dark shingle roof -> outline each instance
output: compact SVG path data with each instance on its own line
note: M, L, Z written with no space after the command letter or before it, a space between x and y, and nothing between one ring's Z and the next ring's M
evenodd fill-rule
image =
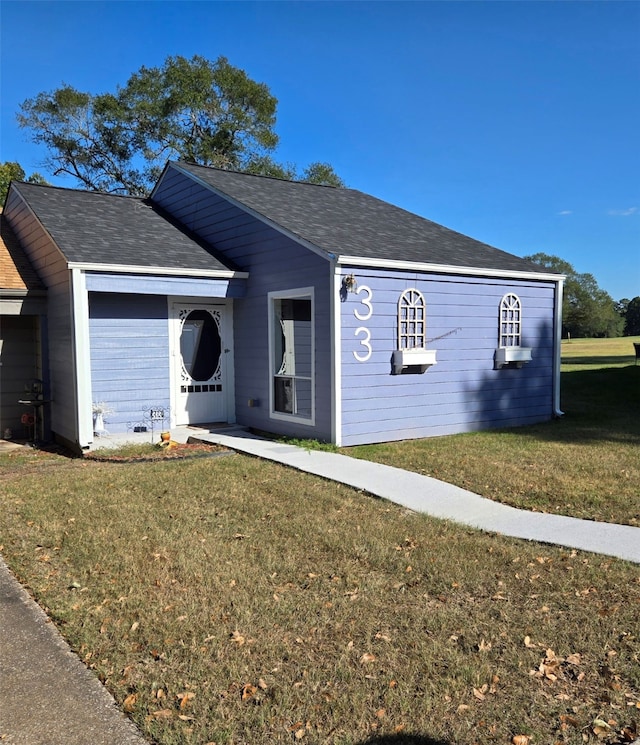
M217 257L211 248L172 222L169 217L149 200L144 199L24 183L13 184L69 262L158 267L173 269L214 270L227 270L231 268Z
M366 259L404 261L505 271L549 272L542 267L447 228L410 212L356 190L315 185L227 171L180 162L175 165L289 232L328 253Z
M31 291L40 292L45 290L44 286L19 243L4 214L0 214L0 290L15 290L26 293Z

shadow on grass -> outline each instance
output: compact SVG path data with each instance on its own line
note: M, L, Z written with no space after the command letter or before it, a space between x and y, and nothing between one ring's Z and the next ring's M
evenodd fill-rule
M640 444L640 367L632 366L617 368L603 368L592 370L578 370L561 373L561 406L564 416L554 421L522 428L521 433L543 440L583 443L602 441L608 441Z
M359 743L359 745L452 745L448 741L444 741L439 739L435 739L427 736L415 734L407 734L401 733L396 735L389 735L375 736Z
M551 394L548 381L538 375L535 367L528 370L507 370L506 375L499 378L490 372L469 390L469 395L481 405L476 418L486 422L498 422L499 417L506 419L513 413L513 425L495 427L497 431L510 432L516 425L518 435L540 440L573 443L611 442L640 445L640 367L632 364L622 367L579 368L563 371L561 375L561 409L565 415L555 420L518 426L518 416L549 416L551 405Z
M629 365L633 365L635 361L634 354L622 356L619 355L605 356L562 357L562 363L569 365L596 365L600 366L613 365L620 366Z

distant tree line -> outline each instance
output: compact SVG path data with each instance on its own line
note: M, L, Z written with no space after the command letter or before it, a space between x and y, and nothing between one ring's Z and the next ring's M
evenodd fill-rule
M609 294L600 288L592 274L586 273L578 273L570 263L558 257L539 252L525 258L556 273L564 274L566 278L564 285L563 306L563 336L575 338L598 337L615 337L640 335L640 296L615 302Z

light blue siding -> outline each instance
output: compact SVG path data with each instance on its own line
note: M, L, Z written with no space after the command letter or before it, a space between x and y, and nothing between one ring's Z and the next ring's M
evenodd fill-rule
M115 413L106 417L106 428L111 433L127 432L142 418L144 409L156 406L170 408L170 367L167 301L165 297L139 296L99 293L89 293L89 316L92 396L94 402L104 401Z
M169 167L154 194L154 199L173 216L236 264L240 270L249 272L244 298L234 300L236 418L239 424L285 435L331 440L331 379L330 298L331 278L329 262L257 219L219 197L209 190ZM269 369L268 326L268 292L294 290L307 287L314 288L315 328L315 426L300 422L282 421L269 415L269 396L272 377ZM259 402L257 406L249 406L250 400Z
M346 445L422 437L537 422L551 417L553 381L553 328L555 285L549 282L459 277L445 277L441 275L353 269L359 286L371 288L371 318L364 320L356 319L355 312L367 316L367 307L361 302L369 293L349 294L341 307L342 443ZM414 287L424 294L426 304L426 347L437 351L437 363L421 374L392 375L391 358L397 344L397 303L402 291ZM522 346L532 347L532 360L520 369L494 369L494 354L498 345L499 302L507 292L516 292L523 304ZM367 355L366 334L372 353L367 361L359 362L355 357Z

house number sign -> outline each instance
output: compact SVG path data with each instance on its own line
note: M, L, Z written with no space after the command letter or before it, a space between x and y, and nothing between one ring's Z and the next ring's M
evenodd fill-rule
M359 285L354 293L358 295L364 294L366 296L360 299L360 303L363 308L357 307L354 311L354 317L360 321L368 321L371 317L373 313L372 299L373 295L372 291L367 285ZM355 337L359 339L362 350L353 351L353 355L357 361L362 362L368 361L372 353L372 347L370 342L371 334L369 330L366 326L359 326L354 333Z

